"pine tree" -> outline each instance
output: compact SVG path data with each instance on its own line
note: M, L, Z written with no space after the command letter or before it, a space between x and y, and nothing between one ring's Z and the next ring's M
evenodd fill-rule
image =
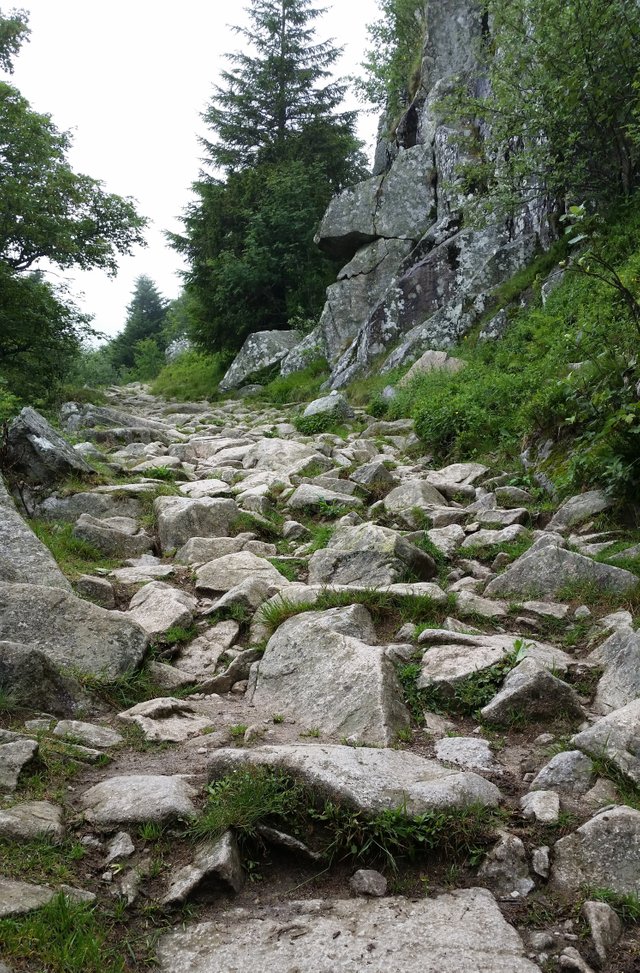
M203 141L212 175L203 175L195 185L196 200L184 214L185 233L170 237L173 245L188 258L187 290L199 310L192 336L208 350L239 346L250 331L287 328L292 318L315 318L320 312L326 287L335 274L336 266L313 245L314 232L332 194L362 177L366 169L354 131L355 113L338 111L345 85L331 80L331 68L341 52L329 42L316 43L314 23L321 11L311 5L311 0L253 0L248 9L250 26L235 28L246 43L244 51L228 55L232 67L225 72L203 117L211 130L211 138Z
M137 347L140 343L150 340L155 342L159 350L164 347L163 329L168 303L158 290L154 282L148 276L142 275L136 279L131 301L127 308L127 319L124 329L110 344L112 363L117 367L131 368L135 366Z

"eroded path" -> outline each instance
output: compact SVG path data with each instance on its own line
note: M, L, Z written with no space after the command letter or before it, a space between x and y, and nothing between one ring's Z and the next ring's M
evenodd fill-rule
M3 711L0 733L0 916L17 918L3 959L13 971L57 968L21 949L14 930L54 907L56 892L95 903L105 931L104 970L141 969L153 953L164 973L221 973L233 970L360 970L511 973L561 969L637 970L640 946L633 924L622 925L613 907L640 894L640 643L633 620L638 601L638 548L611 521L606 497L592 490L551 511L548 497L476 462L435 469L407 422L382 422L352 411L335 395L315 409L334 411L336 432L300 435L290 412L246 400L175 405L154 398L140 385L111 391L109 407L67 405L61 423L73 449L27 414L13 431L7 477L44 548L0 490L0 695Z

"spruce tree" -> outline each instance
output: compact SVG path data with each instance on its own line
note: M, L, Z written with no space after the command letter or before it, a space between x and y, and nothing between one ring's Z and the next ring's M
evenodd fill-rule
M244 42L244 50L228 55L231 69L224 71L204 117L212 135L203 141L208 169L194 186L196 200L184 215L185 232L169 238L188 261L187 290L199 310L191 336L202 346L215 352L223 347L236 348L252 331L287 328L293 319L315 319L320 312L326 287L335 274L336 266L313 245L314 231L333 193L364 176L364 162L354 130L356 114L338 111L345 85L331 79L331 68L341 52L329 42L316 42L314 24L321 11L308 0L252 0L248 9L249 26L234 28Z
M136 362L137 347L141 342L154 341L160 351L164 346L163 329L168 303L158 290L154 282L148 276L140 275L135 282L131 301L127 308L127 319L124 329L110 344L111 358L115 367L133 368Z

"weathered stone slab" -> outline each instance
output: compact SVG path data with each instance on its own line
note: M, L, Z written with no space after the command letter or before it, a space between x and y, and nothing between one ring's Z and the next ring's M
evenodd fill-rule
M70 476L91 476L95 471L51 425L40 414L30 407L26 407L9 425L7 434L5 462L15 475L36 486L50 486Z
M406 806L408 814L419 814L435 808L463 807L476 803L494 807L501 797L497 787L474 773L445 769L438 761L428 760L411 753L389 749L325 745L294 745L290 746L266 746L248 750L223 749L215 752L209 764L209 778L215 780L244 765L274 767L289 773L320 793L334 799L346 802L367 813Z
M196 573L196 588L197 592L216 593L221 594L226 592L249 579L260 579L277 589L287 587L289 582L269 561L247 551L231 554L213 560L199 568Z
M530 551L518 559L501 575L489 583L485 593L489 596L525 596L531 598L554 598L561 594L563 590L577 584L593 585L599 591L622 595L637 588L640 582L637 576L625 570L597 562L588 557L566 550L551 543L547 546Z
M19 584L0 584L0 640L26 642L40 651L57 666L108 678L114 678L136 667L142 660L147 644L147 636L139 626L130 621L123 613L108 611L58 589Z
M0 682L14 697L16 703L56 715L69 716L73 714L83 699L83 692L79 684L72 678L61 675L50 659L36 647L8 641L0 641Z
M223 537L228 535L232 524L239 512L234 500L205 497L199 500L183 497L160 497L153 503L157 518L159 540L163 551L175 550L181 547L194 537Z
M401 581L409 572L426 581L434 575L436 570L435 563L430 556L409 542L396 531L369 523L353 527L342 527L337 530L325 548L316 552L309 561L309 584L358 585L379 589Z
M256 686L251 699L253 704L288 716L307 729L318 729L322 734L348 738L360 743L391 745L400 729L408 725L409 719L393 664L387 657L384 648L366 643L363 639L375 633L369 613L361 606L355 605L348 608L299 615L286 621L272 637L258 666Z
M5 582L34 584L60 588L71 592L71 585L65 577L48 549L36 536L18 512L0 476L0 581Z
M161 973L226 973L238 969L246 973L264 973L265 969L321 973L365 969L371 973L460 973L539 973L539 967L526 958L524 946L516 931L505 921L492 895L484 889L464 889L441 897L413 902L404 898L301 901L252 910L232 910L217 920L167 934L160 940L158 952Z
M583 825L574 833L556 842L550 880L551 887L564 894L574 894L585 888L605 888L620 894L640 894L640 812L623 805L605 809Z
M98 827L143 823L147 821L164 822L192 818L196 812L192 801L197 791L181 777L132 775L109 778L85 791L80 798L87 820Z
M259 373L283 360L287 355L301 340L301 334L294 331L265 331L250 335L246 340L241 350L219 384L220 391L226 392L248 384L252 378L256 377Z
M640 784L640 698L604 717L587 729L574 736L571 741L572 745L592 757L608 759L626 776L636 784Z
M0 837L13 840L32 840L40 838L47 838L53 841L58 841L63 837L64 831L62 820L62 808L45 801L34 801L15 805L5 810L0 810Z

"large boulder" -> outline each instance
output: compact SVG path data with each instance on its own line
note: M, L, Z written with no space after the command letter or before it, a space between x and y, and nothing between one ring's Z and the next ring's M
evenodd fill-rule
M312 973L366 969L367 973L460 973L461 969L473 973L539 973L538 965L526 958L525 948L516 930L505 921L493 896L484 889L465 889L441 896L413 901L405 898L286 901L275 909L271 906L227 911L221 918L164 934L158 945L159 973L220 973L236 969L248 973L262 973L266 969Z
M47 547L41 543L18 512L0 476L0 567L0 581L6 582L34 584L59 588L70 591L71 585L62 573Z
M134 558L150 552L153 546L152 538L139 528L136 521L125 517L117 517L100 520L87 514L81 514L74 528L73 533L76 538L84 541L97 550L107 558Z
M636 699L620 709L616 710L572 738L572 745L592 757L599 759L605 759L615 766L621 773L636 784L640 784L640 699Z
M215 751L209 763L209 779L215 781L244 766L276 768L299 780L321 796L349 805L367 814L402 808L410 815L419 815L432 810L466 807L472 805L497 806L501 794L496 786L475 773L448 769L438 762L401 750L333 745L298 745L287 746L263 746L250 750L222 749Z
M420 580L428 580L436 574L436 565L431 557L404 538L396 531L369 523L353 527L341 527L334 534L327 547L314 553L309 563L309 584L332 584L363 585L370 588L384 587L406 580L408 575L415 575Z
M72 716L83 703L83 693L79 684L69 676L63 676L49 658L35 646L0 640L0 686L11 695L17 704L59 716Z
M219 384L220 391L225 392L240 388L248 384L262 372L277 364L284 359L287 355L301 340L301 335L294 331L267 331L253 334L247 338L241 350Z
M142 660L147 644L147 637L144 631L120 612L109 611L82 600L64 590L23 584L0 583L0 641L21 642L36 648L57 667L105 678L114 679L137 667Z
M600 592L623 595L639 587L640 581L637 576L625 570L597 562L588 557L570 551L550 543L543 547L535 547L519 558L502 574L489 583L484 594L492 597L512 596L547 599L554 599L572 586L591 585Z
M228 536L231 526L238 516L238 508L234 500L205 497L199 500L175 496L158 497L153 504L157 520L158 535L163 552L176 550L182 547L192 538L197 537L213 538Z
M301 614L286 621L271 638L257 669L256 685L251 700L254 705L288 716L307 729L318 729L322 734L348 738L354 742L388 746L393 743L398 732L408 725L409 720L393 665L383 648L369 643L376 640L370 615L363 606L354 605L348 608Z
M184 591L160 581L155 581L143 586L133 597L129 606L128 616L134 621L151 637L163 636L169 629L176 627L187 629L192 625L197 604L196 599Z
M52 487L57 483L71 476L81 476L88 477L95 473L93 469L53 427L40 414L30 407L26 407L20 413L8 426L4 462L5 471L14 478L18 478L34 486Z
M584 824L573 833L555 843L550 885L556 891L573 897L584 888L605 888L620 895L640 894L640 812L627 806L619 806L611 808L606 808Z

